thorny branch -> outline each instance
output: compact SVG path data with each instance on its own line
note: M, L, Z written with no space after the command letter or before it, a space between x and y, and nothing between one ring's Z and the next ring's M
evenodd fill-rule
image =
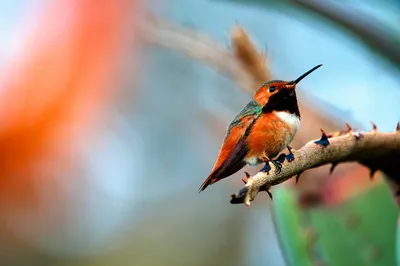
M293 152L295 160L289 163L281 154L282 168L280 174L274 168L268 173L264 172L260 172L253 177L247 176L246 184L238 193L232 195L231 204L245 203L250 208L250 202L254 200L259 191L267 191L272 200L272 195L269 190L272 186L277 185L289 179L294 176L298 179L301 173L309 169L321 166L327 164L332 164L331 173L337 164L345 162L355 161L367 166L371 169L371 177L376 170L380 170L386 174L390 179L396 183L400 180L400 172L397 168L400 161L400 127L399 124L394 132L378 132L375 126L371 132L354 133L349 125L347 130L333 133L327 135L321 128L322 134L321 139L310 141L300 149Z

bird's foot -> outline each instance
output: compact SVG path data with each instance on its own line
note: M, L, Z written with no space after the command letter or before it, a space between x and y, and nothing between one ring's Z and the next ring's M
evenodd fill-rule
M283 152L276 160L272 160L267 157L266 156L262 157L263 161L266 163L265 166L259 171L266 172L268 175L269 173L270 170L271 172L271 167L269 163L271 162L275 167L278 174L281 172L282 164L284 161L286 157L286 156Z
M265 166L259 171L264 172L266 172L268 175L270 170L271 172L271 165L270 167L269 162L265 162Z
M259 171L264 172L266 172L268 175L270 170L271 172L271 165L270 167L269 162L271 162L271 161L267 156L263 156L261 159L265 162L265 166Z
M364 135L361 133L354 133L354 136L355 140L360 140L364 138Z
M249 180L250 178L251 180L251 176L248 172L244 172L246 176L246 178L243 178L241 179L244 184L247 184Z
M279 163L279 164L283 164L285 160L287 157L288 156L284 153L281 153L278 157L278 158L273 161L275 161Z
M292 147L288 146L287 147L287 148L289 152L289 153L286 157L287 161L290 162L294 161L295 158L293 153L292 152Z
M320 139L316 141L314 141L314 143L323 147L327 147L330 143L328 139L328 137L324 130L321 127L321 131L322 135Z
M279 174L281 172L282 164L283 163L281 158L282 156L279 156L278 159L270 161L274 164L274 165L276 169L276 173ZM284 160L285 156L283 156L283 160Z

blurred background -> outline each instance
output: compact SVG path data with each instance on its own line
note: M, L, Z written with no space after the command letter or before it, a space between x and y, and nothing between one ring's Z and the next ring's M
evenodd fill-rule
M320 63L325 65L298 86L302 127L292 146L296 149L311 139L319 137L319 127L333 132L344 128L345 121L362 130L370 130L370 121L375 121L380 131L392 131L400 118L400 37L400 1L361 1L177 0L151 1L129 0L60 0L56 1L34 0L0 1L0 200L0 265L277 265L396 265L397 208L383 179L378 173L371 183L368 169L352 164L340 165L329 178L329 168L323 167L304 173L296 186L290 181L273 188L274 202L270 201L266 194L260 193L250 210L240 205L230 205L228 196L241 188L242 171L198 194L197 189L208 175L216 158L228 124L250 99L253 92L268 78L291 80ZM257 65L240 57L240 49L254 52ZM253 175L259 168L250 168Z

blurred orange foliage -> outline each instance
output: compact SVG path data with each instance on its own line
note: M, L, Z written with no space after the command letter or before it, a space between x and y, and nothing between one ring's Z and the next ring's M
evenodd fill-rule
M74 143L81 141L90 134L95 134L95 125L103 115L105 107L110 106L115 95L115 83L127 40L127 30L134 32L132 15L138 1L94 0L59 0L48 4L42 14L39 22L24 43L23 51L6 66L7 72L3 81L2 88L0 119L0 154L1 158L0 175L0 208L5 209L27 207L32 209L38 199L36 191L41 182L51 182L50 188L57 189L57 173L63 173L74 167ZM42 162L46 162L47 168L44 172Z

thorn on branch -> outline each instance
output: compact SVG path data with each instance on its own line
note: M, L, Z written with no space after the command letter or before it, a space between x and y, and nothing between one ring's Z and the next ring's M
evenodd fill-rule
M291 153L287 155L286 158L288 162L290 162L294 161L295 158L293 153Z
M353 131L352 127L346 122L346 129L347 133L349 133Z
M373 122L372 121L370 122L372 126L372 131L375 132L377 131L377 125Z
M297 174L296 177L296 185L298 182L300 177L303 172L301 172Z
M339 163L338 162L333 162L331 165L330 170L330 174L331 176L333 172L336 167Z
M286 158L288 162L290 162L294 161L295 158L293 152L292 153L293 148L289 146L287 146L287 148L289 152L290 153L286 155Z
M271 200L272 201L273 201L273 197L271 192L268 190L266 190L266 191L269 196Z
M400 122L398 122L397 121L396 132L400 132Z
M246 179L244 178L241 179L244 184L247 184L249 179L251 178L251 176L248 172L244 172L246 176Z
M372 181L374 178L374 174L376 173L377 169L370 168L370 180Z
M267 185L262 185L264 186L261 186L259 190L260 192L263 191L267 192L267 193L271 200L273 200L273 197L271 192L270 191L270 187L267 187Z
M364 135L361 133L356 133L358 134L354 134L355 140L360 140L364 138Z
M322 135L320 140L314 142L315 144L320 145L323 147L325 147L329 145L330 144L327 136L324 130L321 127L320 131L321 130Z

